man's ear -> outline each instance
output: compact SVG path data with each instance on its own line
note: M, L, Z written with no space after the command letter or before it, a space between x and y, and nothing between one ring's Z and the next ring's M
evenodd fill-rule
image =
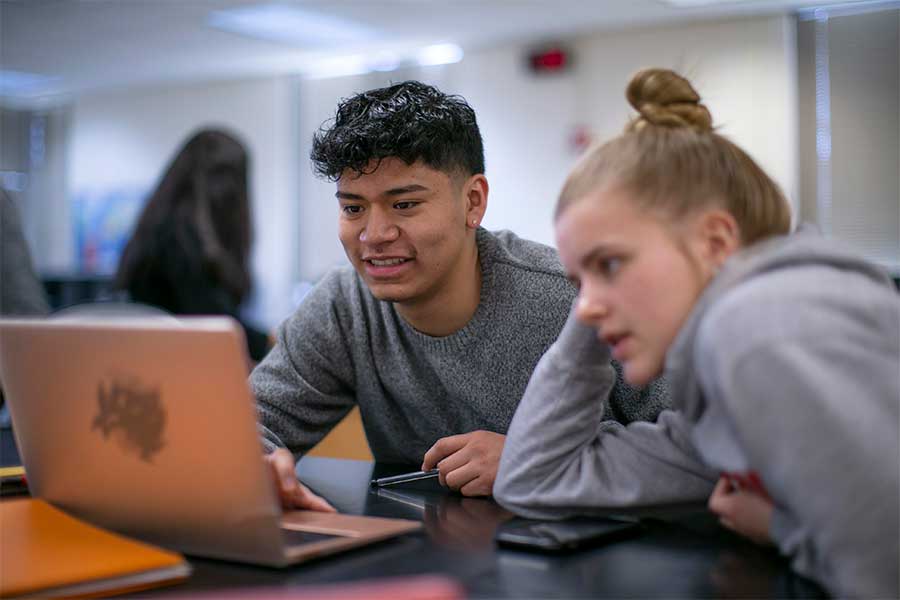
M710 275L715 273L725 261L730 256L741 247L741 237L739 225L733 215L728 211L716 208L706 211L700 215L695 223L695 249L702 264Z
M466 213L466 226L472 229L476 229L482 222L487 208L489 187L486 177L482 174L476 174L468 178L464 184L463 189Z

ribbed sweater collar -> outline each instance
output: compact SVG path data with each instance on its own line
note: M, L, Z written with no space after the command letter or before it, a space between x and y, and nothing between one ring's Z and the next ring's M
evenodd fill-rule
M396 310L392 303L389 309L395 316L403 331L424 348L440 352L453 352L466 347L472 340L483 339L482 332L490 322L494 308L495 280L495 272L494 267L499 249L496 241L486 229L479 227L476 231L476 241L482 277L479 303L473 316L463 328L447 336L435 337L420 332L410 325Z

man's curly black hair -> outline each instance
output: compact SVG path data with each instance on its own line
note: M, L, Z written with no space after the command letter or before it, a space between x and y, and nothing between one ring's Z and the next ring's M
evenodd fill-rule
M484 158L483 143L473 110L462 97L445 94L433 87L417 81L407 81L387 87L367 91L341 101L334 118L326 122L314 136L311 157L316 174L336 182L346 170L362 174L372 172L383 158L396 157L411 165L419 159L432 168L451 174L470 175L484 173Z

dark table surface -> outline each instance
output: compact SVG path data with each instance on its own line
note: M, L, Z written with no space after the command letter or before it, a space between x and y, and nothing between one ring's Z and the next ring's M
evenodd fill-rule
M817 598L825 595L815 584L792 573L786 560L772 549L757 546L722 528L703 505L670 506L636 511L645 527L639 535L559 556L497 547L492 539L498 526L513 516L489 498L467 498L444 490L380 489L370 487L371 478L401 473L415 468L360 461L307 457L299 462L298 473L303 481L343 513L422 520L424 530L343 554L282 569L267 568L190 556L193 575L181 585L146 592L151 596L203 592L214 594L229 589L263 586L276 589L430 574L448 577L460 582L469 598L588 598L621 597ZM17 464L17 453L8 428L0 430L0 463Z
M283 569L276 569L191 557L194 574L184 584L152 591L152 595L180 594L259 586L281 588L429 574L445 576L459 581L470 598L525 597L529 598L678 597L822 597L821 589L791 572L787 563L774 550L758 547L721 528L702 506L682 506L640 511L646 529L637 536L565 555L549 555L496 547L493 538L497 526L512 516L491 499L465 498L449 492L369 488L371 478L404 472L410 468L369 462L309 457L302 460L297 469L303 481L344 513L422 520L423 531L343 554Z

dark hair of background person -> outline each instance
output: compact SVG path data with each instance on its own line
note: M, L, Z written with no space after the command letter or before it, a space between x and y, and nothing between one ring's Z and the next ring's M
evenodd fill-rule
M416 81L406 81L387 87L367 91L341 101L333 119L326 121L314 136L311 157L315 173L335 182L348 170L360 174L370 173L376 169L381 159L395 156L410 165L420 160L430 167L449 174L467 176L485 173L483 143L474 111L462 97L445 94L432 86Z
M181 148L168 166L146 204L133 233L123 252L113 286L128 292L131 300L160 307L175 314L227 314L237 319L239 307L252 290L249 257L252 241L251 213L248 192L248 155L242 143L234 136L223 131L207 129L194 133ZM266 335L241 322L245 330L251 357L258 360L265 354L268 344Z

